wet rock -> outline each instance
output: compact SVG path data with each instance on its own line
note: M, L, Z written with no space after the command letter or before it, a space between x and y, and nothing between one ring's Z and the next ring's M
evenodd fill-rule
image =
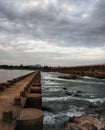
M105 107L103 103L97 104L97 105L92 103L90 104L89 104L87 109L88 113L92 113L101 115L105 115Z
M105 115L105 108L97 108L96 110L95 108L95 113L103 115Z
M0 91L4 91L4 87L2 86L0 86Z
M83 93L83 92L79 90L77 91L75 92L77 93Z
M76 75L71 75L67 76L58 76L58 78L67 79L73 79L73 80L77 79L81 79L81 77Z
M98 106L94 104L89 104L88 108L97 108Z
M66 90L68 89L64 87L61 89Z
M65 92L66 95L70 96L74 95L73 94L69 92Z
M69 96L81 97L82 96L81 92L71 92L65 91L65 94Z
M73 117L68 120L70 121L66 123L65 128L62 129L65 130L105 130L105 116L100 116L92 114L84 114L86 115L82 115L77 117Z
M103 106L105 107L105 102L103 102L102 105Z
M52 112L54 111L49 107L45 105L42 105L42 108L41 108L43 111Z
M1 84L0 82L0 89L3 90L1 89L6 88L7 83L6 82L2 82Z
M71 123L70 125L68 124L68 128L66 130L82 130L79 127L76 123ZM69 129L68 129L69 128Z
M95 78L104 79L105 79L105 73L99 72L100 73L95 73L94 76Z
M81 96L81 95L77 93L72 96L79 97Z
M98 130L97 127L96 128L93 124L86 122L88 123L85 123L82 125L81 126L83 130Z
M73 122L75 117L75 116L71 117L70 116L69 122Z

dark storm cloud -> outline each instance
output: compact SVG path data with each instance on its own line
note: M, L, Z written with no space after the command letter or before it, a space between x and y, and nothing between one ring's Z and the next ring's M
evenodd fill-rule
M67 64L67 62L70 56L75 58L75 59L71 59L76 63L76 55L79 57L88 56L88 49L85 55L85 50L87 48L91 49L92 48L98 50L97 55L101 52L100 56L104 54L105 46L105 9L105 0L4 0L6 1L0 0L0 55L6 57L8 62L9 56L13 58L13 62L16 56L18 62L23 60L27 55L27 59L31 61L34 54L36 61L43 59L43 64L45 58L45 61L51 63L51 59L48 57L53 57L53 61L61 63L63 61ZM78 48L85 48L78 52ZM14 56L12 56L10 52L14 52ZM39 51L41 55L37 55ZM19 53L23 54L20 57ZM104 60L102 56L101 61ZM90 59L96 62L97 58L96 60ZM68 48L70 48L70 53L68 49ZM77 51L73 52L73 49ZM24 61L25 63L28 61ZM31 52L32 54L28 53ZM78 61L79 62L80 58ZM85 62L87 61L82 61Z
M41 1L39 1L39 5L35 8L36 7L32 8L31 6L26 6L26 8L20 4L20 8L19 6L19 2L18 2L17 6L14 0L14 2L8 1L0 1L0 13L1 19L5 18L4 21L8 24L4 24L0 25L0 29L4 31L4 35L5 33L6 32L11 33L11 37L15 37L15 33L18 36L22 35L26 36L35 40L37 39L44 40L55 43L59 46L85 46L89 47L100 46L104 46L105 36L104 38L105 30L105 0L98 0L95 2L91 0L86 1L80 0L82 1L72 1L74 0L69 1L59 0L61 1L57 1L54 3L50 3L44 7L43 6L44 3ZM66 5L70 6L71 10L69 11L68 12L67 7L64 6ZM73 9L71 8L76 7ZM24 2L23 5L25 4Z
M55 28L53 26L53 29L55 29L55 38L57 35L57 40L60 41L58 40L62 41L62 44L64 46L78 46L95 47L99 46L101 47L105 46L105 42L104 44L105 38L104 36L105 32L105 0L103 1L99 0L91 6L89 8L85 7L86 9L82 12L79 14L79 18L77 13L76 12L74 16L70 16L67 22L62 24L59 22ZM75 18L76 13L77 15ZM52 32L51 30L52 34L54 31ZM49 31L51 28L50 26L50 28ZM59 43L60 44L61 46L61 43Z
M8 0L4 1L0 0L0 15L3 19L4 17L10 19L11 20L15 19L18 15L18 10L17 10L15 5L12 3L11 4L9 0L7 1Z

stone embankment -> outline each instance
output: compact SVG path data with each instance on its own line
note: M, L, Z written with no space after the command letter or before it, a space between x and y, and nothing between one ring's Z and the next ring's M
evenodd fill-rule
M90 65L84 66L80 66L66 67L57 67L49 69L48 71L57 72L65 73L70 74L78 75L83 76L87 76L103 79L105 79L105 64L101 65L92 65L88 66Z
M73 79L73 80L77 79L81 79L81 77L76 75L70 75L66 76L58 76L58 78L65 79Z
M0 130L42 130L43 128L43 113L41 109L42 104L41 85L41 77L40 72L34 72L20 77L18 77L12 80L8 80L8 81L4 83L0 83Z

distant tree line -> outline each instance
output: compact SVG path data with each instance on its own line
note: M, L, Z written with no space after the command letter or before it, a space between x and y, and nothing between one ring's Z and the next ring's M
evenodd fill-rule
M52 67L46 66L38 66L26 65L20 64L22 65L0 65L0 69L13 69L26 70L37 70L46 71L50 71Z
M0 65L0 69L20 69L29 70L40 69L42 68L31 66L27 66L29 65L25 66L21 64L22 65Z
M13 69L28 70L38 70L50 72L52 71L53 72L64 72L68 73L72 71L70 70L75 71L81 71L79 70L84 71L98 71L105 72L105 64L95 65L90 65L78 66L64 67L59 67L61 66L56 67L46 66L48 65L44 66L38 65L31 66L33 65L26 65L20 64L22 65L0 65L0 69Z

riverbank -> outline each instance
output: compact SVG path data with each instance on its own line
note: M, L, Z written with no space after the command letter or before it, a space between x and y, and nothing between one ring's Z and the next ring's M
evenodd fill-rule
M45 72L57 72L71 74L82 76L88 76L101 79L105 79L105 64L100 64L98 65L90 65L78 66L62 67L53 67L37 65L35 66L30 65L26 66L22 65L17 66L15 65L16 66L10 65L0 65L0 69L7 69L16 70L14 69L21 70L39 70Z
M86 114L81 116L75 117L73 117L69 119L69 122L68 122L63 130L105 130L105 116L103 115L96 115L90 114Z
M87 114L84 114L80 116L76 116L70 117L68 121L64 124L64 126L63 130L105 130L105 102L103 103L102 103L99 105L90 104L87 109Z

